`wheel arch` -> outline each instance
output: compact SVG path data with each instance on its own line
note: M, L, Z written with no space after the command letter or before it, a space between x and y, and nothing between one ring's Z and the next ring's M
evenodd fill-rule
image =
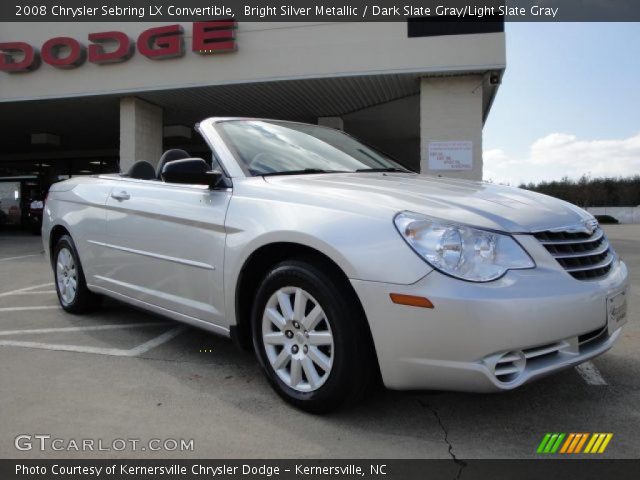
M71 236L69 231L64 225L60 224L56 224L51 230L49 236L49 257L52 265L52 267L55 261L54 256L54 250L56 245L62 236L67 235Z
M303 244L292 242L274 242L260 246L248 256L241 269L236 283L235 298L235 308L236 324L230 327L231 336L236 344L246 350L252 349L251 330L251 312L256 293L262 280L270 269L283 261L293 259L305 261L320 267L347 290L354 300L364 322L371 342L371 346L375 349L366 315L360 299L350 282L347 275L337 262L321 251Z

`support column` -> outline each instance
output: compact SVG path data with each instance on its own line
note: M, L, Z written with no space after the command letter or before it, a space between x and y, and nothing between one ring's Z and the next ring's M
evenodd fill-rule
M421 83L420 108L421 165L421 173L474 180L481 180L483 172L482 145L483 111L483 76L478 75L454 77L422 78Z
M120 101L120 171L125 173L136 160L145 160L156 166L159 159L162 154L163 144L163 112L161 108L135 97L123 97Z
M344 123L342 117L318 117L318 125L336 129L340 130L344 130Z

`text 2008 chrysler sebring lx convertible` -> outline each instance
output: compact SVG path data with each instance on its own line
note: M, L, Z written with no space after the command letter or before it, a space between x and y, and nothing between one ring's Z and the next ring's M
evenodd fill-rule
M566 202L516 188L418 175L340 131L302 123L238 118L207 118L196 127L213 151L209 159L193 158L182 150L166 151L156 169L148 162L136 161L128 173L77 178L53 185L46 201L43 230L45 250L51 257L60 304L71 313L85 312L96 305L101 294L233 338L244 347L253 347L270 383L285 400L310 411L326 411L358 398L378 376L391 389L436 389L482 391L509 390L537 377L586 361L612 347L626 318L627 271L592 215Z

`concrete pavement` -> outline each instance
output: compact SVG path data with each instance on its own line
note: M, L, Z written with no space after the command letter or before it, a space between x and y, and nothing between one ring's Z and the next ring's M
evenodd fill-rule
M546 432L614 432L614 437L604 455L608 458L637 458L640 453L640 318L640 225L621 225L606 228L611 241L630 267L632 278L630 320L621 339L613 350L592 362L606 384L592 385L574 368L508 393L487 395L439 392L392 392L381 389L356 408L324 416L313 416L296 410L281 401L269 387L252 355L237 351L228 340L141 312L109 300L100 312L87 316L71 316L57 307L50 269L42 257L40 238L0 233L0 458L355 458L535 458L535 449ZM108 446L117 438L147 439L193 439L193 451L156 452L137 450L95 452L16 450L13 439L20 434L46 434L63 439L102 439Z

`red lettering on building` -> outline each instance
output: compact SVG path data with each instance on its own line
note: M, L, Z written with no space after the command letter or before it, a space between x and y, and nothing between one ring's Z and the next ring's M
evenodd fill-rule
M231 20L226 21L194 22L193 29L192 51L202 54L211 53L221 53L235 51L237 47L235 36L237 26L237 22Z
M12 73L31 71L37 68L40 63L40 57L38 51L28 44L23 42L8 42L4 43L0 43L0 71L6 71Z
M44 62L57 68L72 68L80 66L86 59L86 54L85 47L76 40L69 37L55 37L45 42L42 47L41 55Z
M103 64L123 62L131 58L134 52L134 43L126 34L116 31L92 33L88 35L89 42L94 42L88 48L88 60L90 63ZM114 50L107 51L105 47L110 44L116 44L117 46Z
M167 26L152 28L145 31L139 36L137 43L137 47L140 53L148 58L157 59L162 59L179 57L184 55L184 45L182 35L184 30L180 25L176 24Z
M136 47L142 55L154 60L159 60L184 56L184 31L181 25L176 24L148 29L141 33L135 42L123 32L115 31L92 33L88 34L89 46L87 51L82 43L70 37L58 37L48 40L43 44L41 53L30 44L23 42L10 42L0 43L0 70L11 73L32 71L40 67L40 59L55 68L74 68L83 64L88 59L89 63L102 64L124 62L133 56ZM236 36L237 22L231 19L205 22L193 22L192 51L201 54L231 52L237 50Z

